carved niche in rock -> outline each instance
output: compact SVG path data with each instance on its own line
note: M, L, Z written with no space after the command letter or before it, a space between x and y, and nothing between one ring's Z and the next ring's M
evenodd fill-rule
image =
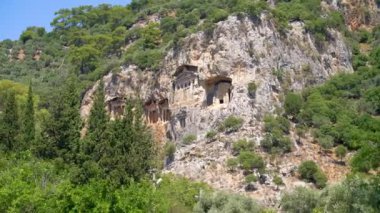
M113 118L117 118L123 115L124 112L125 102L124 98L119 97L115 97L107 101L107 106L109 114L110 112L110 117Z
M232 98L232 79L227 77L219 76L211 78L210 78L206 80L204 84L204 88L206 93L206 105L209 106L216 104L226 104L230 102Z
M199 86L198 70L198 66L186 65L181 65L183 66L178 67L174 75L175 79L172 84L173 88L173 98L172 103L185 103L193 100L193 90L197 87Z
M146 118L149 123L156 123L159 121L166 121L170 120L171 116L171 112L169 108L169 103L168 99L164 97L157 93L155 93L150 96L144 104L144 110Z

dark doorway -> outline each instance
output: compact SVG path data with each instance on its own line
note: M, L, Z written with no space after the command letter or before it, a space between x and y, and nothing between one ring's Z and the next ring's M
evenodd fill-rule
M213 92L209 92L207 95L207 106L209 106L213 104L213 100L214 96Z

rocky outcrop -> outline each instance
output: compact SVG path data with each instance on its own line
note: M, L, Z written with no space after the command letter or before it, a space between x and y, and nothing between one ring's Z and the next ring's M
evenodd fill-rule
M347 25L350 29L355 30L361 28L361 27L370 28L377 25L380 21L380 11L379 7L380 7L379 3L375 0L344 0L340 1L336 0L329 0L323 2L327 5L332 6L332 9L339 10L344 15L345 21Z
M226 189L244 193L246 186L243 182L243 174L229 172L225 165L225 160L231 156L230 148L233 141L244 138L258 142L262 139L262 118L267 113L273 113L282 103L284 92L292 90L298 91L308 86L322 83L331 76L341 72L353 72L350 60L351 54L340 33L334 30L329 29L329 41L323 44L314 41L313 35L306 33L303 22L293 22L291 30L284 35L279 33L269 17L263 14L260 19L252 19L242 16L231 16L225 21L218 23L211 33L198 32L186 38L176 47L169 51L162 64L161 70L157 73L138 71L138 67L130 66L117 73L111 73L104 77L107 108L113 119L122 113L125 97L138 96L144 100L144 108L147 121L155 132L157 140L162 142L168 139L177 142L178 146L174 162L167 166L166 171L186 176L198 180L204 181L219 189ZM207 131L216 130L220 124L230 114L243 119L243 125L238 132L230 134L219 134L218 139L214 141L205 140ZM278 198L279 194L278 187L273 184L270 175L266 175L263 184L248 187L256 197L267 198L269 203ZM289 174L294 169L294 165L284 165L283 172L287 185L296 179ZM198 136L192 145L182 144L182 138L189 134ZM82 107L84 116L88 115L91 102L85 98ZM84 97L91 97L90 93Z
M165 60L163 69L158 77L158 84L161 90L165 91L170 103L173 116L171 122L173 138L178 140L185 134L195 134L201 138L208 131L215 128L225 117L232 114L244 118L246 124L253 124L259 122L261 117L266 113L274 111L277 106L281 105L282 92L290 90L300 90L307 85L317 84L321 83L331 76L339 72L351 72L350 53L341 36L338 32L330 30L331 40L322 47L316 45L312 36L305 31L301 22L291 23L293 29L284 36L278 33L270 19L264 15L258 20L252 20L246 17L231 16L225 21L218 23L212 34L208 35L202 32L192 35L184 40L180 47L170 51ZM172 82L178 82L178 68L185 65L195 67L193 71L195 78L194 84L191 82L185 83L179 87ZM256 94L254 99L248 96L248 84L252 82L257 85ZM218 92L224 94L226 98L217 97ZM220 91L224 82L225 91Z

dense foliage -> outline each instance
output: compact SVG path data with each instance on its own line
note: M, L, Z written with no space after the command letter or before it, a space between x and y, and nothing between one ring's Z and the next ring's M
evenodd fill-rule
M358 176L354 176L348 178L340 184L330 186L319 192L312 189L302 188L296 188L294 191L285 193L282 198L281 202L283 211L290 212L308 213L315 212L330 212L334 213L343 212L380 212L380 198L379 177L373 177L369 178Z
M194 208L194 213L217 212L231 212L250 213L254 213L263 212L264 209L254 201L252 199L242 196L238 195L221 193L204 194L201 194L199 200Z
M377 169L380 165L380 130L379 91L380 66L379 49L378 44L380 39L379 34L379 28L375 28L370 36L370 38L366 39L369 44L373 44L373 49L368 53L361 53L354 44L354 59L355 73L340 74L334 77L321 86L309 89L303 92L302 101L294 94L287 94L285 101L285 109L288 115L292 115L300 127L305 126L309 127L317 140L324 149L330 149L334 146L343 145L349 149L358 151L351 161L351 165L354 170L367 172L372 169ZM362 36L353 34L356 39L361 40Z

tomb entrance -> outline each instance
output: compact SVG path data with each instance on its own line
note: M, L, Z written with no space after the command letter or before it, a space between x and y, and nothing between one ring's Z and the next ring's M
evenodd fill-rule
M219 76L215 77L213 77L206 80L205 80L204 84L204 88L206 93L206 105L209 106L217 104L226 104L230 102L232 97L232 79L227 77Z

